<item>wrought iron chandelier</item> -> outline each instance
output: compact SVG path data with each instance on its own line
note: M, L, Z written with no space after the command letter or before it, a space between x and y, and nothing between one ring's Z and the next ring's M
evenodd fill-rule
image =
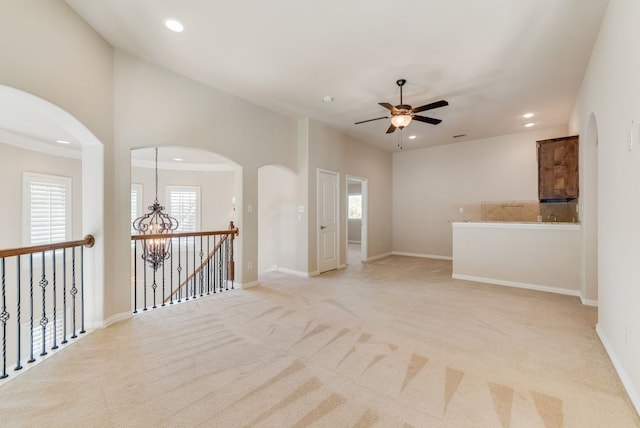
M170 234L178 228L178 220L163 211L165 207L160 205L158 199L158 149L156 146L155 151L155 199L153 205L147 208L151 211L133 221L133 228L141 234L147 235ZM163 265L164 261L170 258L171 250L171 238L154 238L144 240L142 259L150 265L155 271Z

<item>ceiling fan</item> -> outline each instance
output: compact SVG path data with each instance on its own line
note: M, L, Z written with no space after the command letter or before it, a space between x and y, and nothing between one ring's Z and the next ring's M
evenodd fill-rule
M418 107L412 109L412 106L403 104L403 95L402 88L407 81L404 79L400 79L395 82L400 88L400 104L395 106L385 102L377 103L391 111L391 124L385 133L393 133L396 128L404 128L413 120L436 125L442 122L442 120L429 117L416 115L417 113L446 106L450 103L444 100L438 101ZM389 118L388 116L381 117L355 122L356 126L358 124Z

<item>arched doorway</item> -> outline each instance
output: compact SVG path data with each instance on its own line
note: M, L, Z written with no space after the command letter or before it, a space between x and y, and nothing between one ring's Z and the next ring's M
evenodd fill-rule
M242 168L234 162L213 152L184 146L161 146L131 149L131 206L129 222L132 235L139 235L139 231L133 229L133 220L149 212L149 208L157 199L164 212L177 220L178 227L174 232L185 233L195 233L228 230L231 220L238 228L242 220L242 212L236 208L242 206ZM179 287L185 289L185 279L190 273L201 272L202 262L210 264L208 256L218 241L205 238L200 239L187 238L172 245L171 252L163 266L162 270L158 270L158 295L156 300L154 288L147 288L147 275L155 275L152 283L156 286L155 277L156 272L140 260L141 241L131 243L132 308L134 312L168 302L172 303ZM236 261L240 259L240 240L235 240L234 245ZM157 156L157 175L156 170L156 152ZM163 286L160 290L160 281Z
M92 132L77 119L61 108L37 96L11 87L0 85L0 142L16 149L23 153L19 164L14 160L14 167L36 173L59 170L71 165L78 170L75 189L82 189L75 193L76 208L72 212L72 233L68 235L70 240L80 239L84 236L90 234L97 238L94 247L85 253L84 278L87 285L85 292L85 318L88 329L103 325L104 317L104 242L102 238L104 234L104 208L103 145ZM20 186L20 180L2 180L2 187ZM20 226L5 224L5 227L13 227L20 230ZM19 205L11 204L12 210L18 210ZM26 241L21 237L21 246Z

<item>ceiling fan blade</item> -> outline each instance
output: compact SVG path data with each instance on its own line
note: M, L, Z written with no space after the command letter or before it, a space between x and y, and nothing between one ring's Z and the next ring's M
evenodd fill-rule
M417 113L428 110L446 106L450 104L448 102L444 100L440 100L440 101L435 102L418 107L412 109L413 113Z
M397 110L395 106L391 105L390 103L380 102L378 104L386 108L392 112L395 112Z
M417 115L413 117L413 120L415 120L431 124L436 125L442 122L442 120L429 117L419 116Z
M389 128L388 128L386 132L387 134L392 133L395 131L396 128L392 123Z
M375 118L373 119L365 120L357 122L353 123L355 124L359 124L374 121L384 119L388 119L387 115L382 117Z

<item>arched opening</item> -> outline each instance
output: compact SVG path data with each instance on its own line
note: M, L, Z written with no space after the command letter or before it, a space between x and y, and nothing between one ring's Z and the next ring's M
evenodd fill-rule
M584 304L596 305L598 297L598 190L599 186L598 171L598 132L597 121L594 114L590 115L587 127L587 132L583 139L582 150L583 165L582 169L583 177L583 185L581 193L582 216L581 220L583 233L583 280L581 293Z
M2 173L12 175L2 177L3 217L0 246L28 246L27 232L24 225L26 214L21 207L24 203L24 173L33 173L48 177L58 177L70 182L71 194L69 229L64 240L78 240L91 233L96 239L95 246L86 252L83 273L85 284L85 319L87 328L102 326L104 319L104 243L102 238L104 234L104 208L103 145L92 132L73 116L61 108L37 96L11 87L0 85L0 151L4 152L0 158L11 167L1 168Z
M242 212L236 208L242 206L242 168L231 160L212 152L183 146L160 146L157 151L157 175L156 170L156 147L131 149L131 208L129 221L132 235L140 234L133 227L133 220L149 212L149 208L156 199L163 208L163 212L178 220L178 233L191 233L228 230L231 220L239 228ZM136 287L136 281L143 280L150 269L141 259L140 247L131 242L132 307L135 312L139 309L174 301L175 286L182 287L189 273L200 272L200 265L207 262L208 255L219 241L204 237L202 241L193 237L176 242L179 248L173 248L161 272L156 273L169 290L161 290L158 298L154 302L151 290ZM240 259L240 240L234 241L236 259ZM140 305L141 298L150 298ZM152 276L157 272L151 269Z

